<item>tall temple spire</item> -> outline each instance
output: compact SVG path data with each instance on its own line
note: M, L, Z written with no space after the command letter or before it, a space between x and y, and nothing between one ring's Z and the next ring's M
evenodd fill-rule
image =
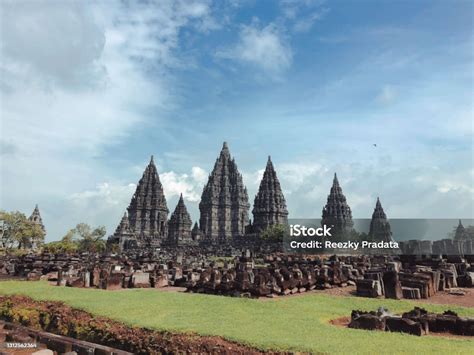
M39 226L44 233L46 233L46 230L44 225L42 219L39 209L38 204L36 204L34 209L32 213L29 218L29 222L30 221Z
M107 243L107 248L111 251L113 245L118 245L118 250L122 251L125 249L137 248L137 243L136 236L130 228L129 220L127 212L125 212L113 235L108 238Z
M392 236L391 227L386 215L384 211L379 198L377 197L376 205L373 212L369 231L369 235L373 241L383 241L388 242L393 241Z
M191 240L191 230L192 222L189 214L185 205L182 192L176 207L169 220L168 225L168 244L176 246L183 244L188 244Z
M339 194L342 194L342 190L339 183L336 172L335 174L334 172L333 184L331 188L331 194L334 191Z
M219 156L216 160L212 173L209 176L209 180L204 188L199 206L200 212L200 227L206 240L212 243L225 243L229 242L233 239L244 235L248 216L249 205L247 191L243 184L242 176L238 170L235 160L231 157L227 143L225 141Z
M198 242L200 239L201 235L201 231L199 227L197 222L196 221L192 229L191 234L191 238L192 236L193 241Z
M123 216L118 226L117 225L116 233L119 232L127 231L129 230L129 226L128 215L126 211L125 211Z
M130 228L137 236L140 239L148 244L159 245L160 241L164 240L167 234L167 222L168 210L165 196L152 155L150 161L145 170L138 184L135 192L127 209L129 218Z
M459 219L458 226L456 227L454 236L454 240L461 240L466 239L466 230L462 223L461 219Z
M351 209L347 203L346 198L342 191L336 173L334 174L333 183L327 199L327 203L322 212L322 225L334 226L332 231L339 232L346 232L352 230L353 225Z
M270 225L281 224L287 224L288 213L284 196L275 170L272 163L270 155L267 161L266 168L261 181L258 192L255 197L253 210L254 222L253 226L255 231L258 232L262 231Z
M220 155L222 156L229 157L230 159L230 154L229 149L227 144L224 140L223 145Z

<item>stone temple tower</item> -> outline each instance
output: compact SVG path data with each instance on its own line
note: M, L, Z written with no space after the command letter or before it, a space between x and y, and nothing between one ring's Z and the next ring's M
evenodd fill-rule
M243 236L248 219L249 204L247 190L243 184L242 177L233 158L232 159L226 142L224 142L221 152L215 163L214 168L204 188L199 206L200 212L200 227L205 241L214 244L225 244L230 242L235 238Z
M180 198L174 211L172 214L168 223L168 243L175 246L188 244L192 242L191 234L191 230L192 222L189 214L185 205L184 200L181 193Z
M29 216L29 221L30 221L39 226L40 226L41 230L46 234L46 230L44 225L42 221L41 215L39 210L38 205L36 205L30 217Z
M467 236L465 227L463 225L461 220L459 220L458 225L455 230L454 236L454 240L462 240L467 239Z
M145 245L154 246L158 246L167 236L167 219L169 211L167 205L162 185L160 181L156 167L152 156L150 162L146 168L138 184L135 192L127 209L128 210L129 228L137 237L139 241Z
M133 249L138 247L136 239L134 233L130 230L129 219L127 213L125 212L119 224L116 229L114 234L108 238L107 242L107 246L110 248L113 244L117 244L120 251L127 249Z
M388 242L393 241L392 236L391 227L389 222L380 202L379 198L377 198L376 206L375 207L370 224L369 235L374 241L383 241Z
M327 199L327 203L322 212L322 224L329 226L334 226L333 231L338 233L343 232L348 232L352 230L353 226L352 213L340 186L336 174L334 174L333 184Z
M285 199L281 189L281 187L270 157L270 155L260 184L259 189L254 201L254 207L252 212L254 217L253 230L258 233L271 225L279 224L286 225L288 222L288 213Z

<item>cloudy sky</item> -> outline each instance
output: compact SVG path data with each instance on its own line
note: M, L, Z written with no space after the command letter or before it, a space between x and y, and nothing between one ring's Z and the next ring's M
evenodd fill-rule
M51 0L45 1L1 0L0 133L1 192L0 209L21 211L29 215L38 202L48 233L48 240L59 239L78 222L105 226L111 234L126 208L151 154L155 156L170 210L174 209L178 195L182 192L194 221L198 218L198 204L203 187L224 140L228 142L253 200L268 154L272 156L285 193L291 218L319 217L336 170L355 217L369 217L379 195L389 218L443 218L474 217L473 110L473 4L469 1L346 1L302 0L260 1L253 0L95 1Z

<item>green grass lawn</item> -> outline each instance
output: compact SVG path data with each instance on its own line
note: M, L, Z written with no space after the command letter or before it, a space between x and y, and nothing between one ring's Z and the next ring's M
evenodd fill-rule
M424 354L462 354L472 354L474 350L474 340L452 339L429 336L419 337L395 333L357 330L335 327L327 322L332 319L349 315L353 309L374 310L380 306L387 306L391 312L400 312L412 309L415 303L408 301L382 300L352 297L337 297L314 293L295 297L266 300L241 299L218 296L169 292L161 292L151 289L132 289L120 291L110 291L50 286L45 282L5 281L0 283L0 294L23 294L39 300L57 300L98 315L105 316L132 325L170 331L193 332L205 335L216 335L265 349L282 349L328 353L401 354L413 353ZM424 307L431 311L441 312L449 308L464 316L474 317L474 308L451 307L426 304Z

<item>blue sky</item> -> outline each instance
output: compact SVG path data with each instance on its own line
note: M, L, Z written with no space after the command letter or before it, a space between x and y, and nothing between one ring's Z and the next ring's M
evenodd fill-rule
M336 170L355 217L369 217L379 195L389 218L474 218L473 117L473 3L466 1L332 1L292 0L270 1L192 1L88 2L50 1L2 1L0 90L1 208L29 213L38 202L51 240L60 238L78 222L105 225L111 234L127 206L150 155L154 153L171 212L181 191L194 221L198 218L198 205L203 186L224 140L228 142L253 200L268 155L272 156L293 218L319 217Z

